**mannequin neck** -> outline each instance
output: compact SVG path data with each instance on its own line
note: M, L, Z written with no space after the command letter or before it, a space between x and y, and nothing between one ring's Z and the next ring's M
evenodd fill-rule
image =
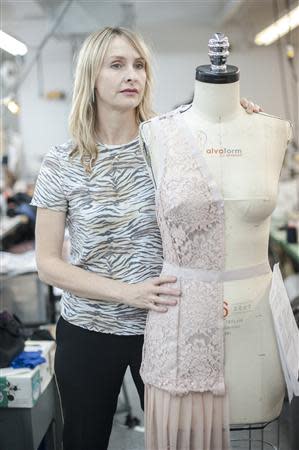
M192 104L192 110L194 114L202 116L207 120L216 121L225 119L229 119L237 114L241 111L240 100L240 88L239 81L233 83L223 84L217 84L201 82L196 80L195 85L194 96Z

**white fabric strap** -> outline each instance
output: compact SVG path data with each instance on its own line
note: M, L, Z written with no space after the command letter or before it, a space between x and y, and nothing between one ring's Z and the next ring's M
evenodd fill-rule
M206 282L211 282L232 281L245 279L266 274L271 272L271 270L268 262L261 263L253 266L250 266L237 269L224 271L220 271L206 270L186 267L182 267L174 264L169 263L165 261L163 265L163 272L167 272L171 275L187 279L191 279Z

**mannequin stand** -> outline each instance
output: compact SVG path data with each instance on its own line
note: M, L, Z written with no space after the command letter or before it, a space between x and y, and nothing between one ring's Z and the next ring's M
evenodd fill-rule
M268 450L266 449L280 450L280 426L279 417L272 421L264 423L258 424L247 425L242 426L234 425L230 428L231 433L239 431L248 431L248 438L241 438L231 439L232 449L236 449L258 450ZM276 445L264 439L264 429L271 424L276 424ZM260 438L253 436L253 431L258 430L260 431ZM238 443L238 446L234 446L234 443ZM244 445L248 442L248 446Z

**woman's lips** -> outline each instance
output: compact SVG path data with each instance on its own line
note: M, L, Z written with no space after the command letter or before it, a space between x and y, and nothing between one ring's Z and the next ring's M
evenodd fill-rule
M138 94L138 91L135 89L128 89L121 91L121 93L128 96L132 96Z

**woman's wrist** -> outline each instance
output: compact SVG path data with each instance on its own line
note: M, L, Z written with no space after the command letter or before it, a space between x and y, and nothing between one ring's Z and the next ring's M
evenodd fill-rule
M111 290L111 297L107 300L111 300L117 303L120 303L127 304L128 291L130 287L129 283L124 282L117 280L111 280L113 284L112 283Z

